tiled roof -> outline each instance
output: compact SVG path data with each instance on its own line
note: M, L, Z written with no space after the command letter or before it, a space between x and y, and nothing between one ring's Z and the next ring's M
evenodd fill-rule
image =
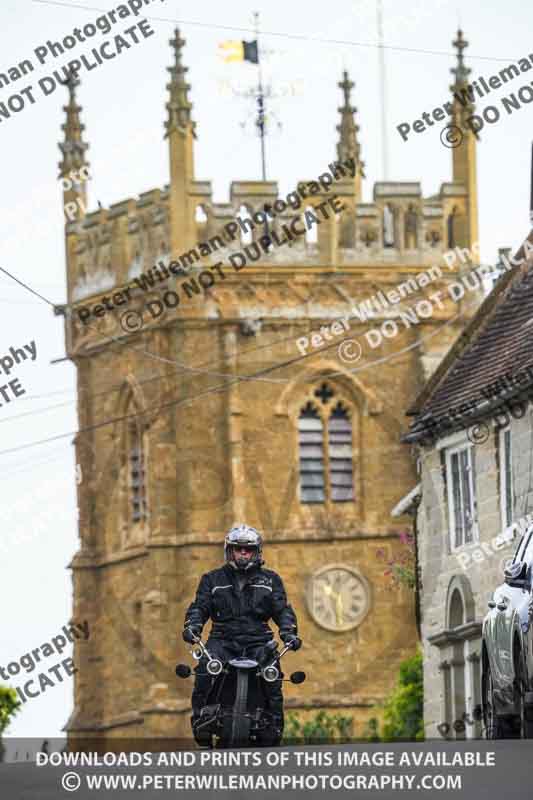
M415 402L406 413L416 417L408 433L402 438L406 441L413 441L422 437L426 419L430 417L436 420L443 417L451 409L457 409L462 403L483 397L481 390L505 375L514 375L533 364L533 259L529 258L509 271L501 278L446 356ZM516 261L523 260L525 256L523 244L514 256ZM528 241L533 244L533 230L528 237ZM454 427L459 428L466 426L464 422ZM518 385L514 394L518 394L520 390Z

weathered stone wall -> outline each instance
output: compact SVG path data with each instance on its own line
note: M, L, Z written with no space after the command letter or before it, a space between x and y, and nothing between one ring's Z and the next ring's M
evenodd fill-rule
M459 577L468 582L467 593L471 594L471 607L467 609L468 621L482 622L487 612L487 603L496 587L503 582L502 564L513 555L520 537L517 532L513 541L494 543L495 539L503 530L500 505L499 438L493 422L488 420L490 435L486 441L474 447L476 478L476 491L479 525L479 543L468 545L452 554L450 545L448 498L445 482L442 451L435 448L422 450L422 501L418 513L420 560L422 580L422 629L424 656L425 714L426 736L439 738L438 725L446 721L445 716L444 677L439 665L454 658L453 648L446 644L440 647L430 643L427 638L448 629L447 609L450 587ZM531 442L531 409L521 420L510 419L513 460L514 492L514 521L522 520L533 509L533 499L530 476ZM469 653L481 656L480 637L475 637L468 643ZM449 440L455 444L462 438L466 441L466 434ZM459 555L469 553L470 560L463 559L464 570ZM473 731L467 727L467 735Z

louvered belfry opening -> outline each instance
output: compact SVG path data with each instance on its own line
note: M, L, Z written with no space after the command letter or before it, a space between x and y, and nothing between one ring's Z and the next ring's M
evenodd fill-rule
M136 421L130 421L128 429L129 479L131 519L133 523L139 522L146 519L145 467L144 460L143 435L139 425Z
M348 411L341 402L335 398L335 393L328 384L324 383L313 394L320 403L308 402L300 412L298 424L300 476L300 498L302 503L328 503L351 502L355 500L353 484L353 467L352 422Z
M331 496L332 502L346 502L354 500L352 455L352 432L351 421L346 410L339 401L332 412L328 421L328 443Z
M324 472L323 425L320 415L314 406L309 402L301 412L299 419L299 444L301 501L305 503L323 503L325 499Z

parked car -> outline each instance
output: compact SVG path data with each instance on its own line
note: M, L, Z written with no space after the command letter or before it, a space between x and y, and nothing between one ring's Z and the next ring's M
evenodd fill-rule
M533 738L533 525L526 532L519 543L513 558L506 563L504 570L504 583L497 587L488 603L489 611L483 622L482 641L482 702L486 737L491 739L506 738Z

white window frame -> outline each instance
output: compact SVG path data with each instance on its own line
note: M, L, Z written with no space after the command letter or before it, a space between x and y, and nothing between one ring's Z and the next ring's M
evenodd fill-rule
M502 531L504 531L514 523L514 516L513 499L514 493L513 468L513 456L511 430L509 425L499 431L499 445L498 449L499 461L500 485L500 510ZM511 504L510 514L511 518L510 522L507 522L507 492L508 488L507 471L507 463L509 465ZM508 434L509 440L509 461L507 462L506 456L506 438Z
M473 468L473 444L463 440L453 446L448 447L445 451L448 494L448 511L450 552L454 553L466 547L470 547L474 544L479 542L479 528L476 510L476 486L474 481ZM467 452L469 480L471 503L471 512L473 520L472 535L472 541L463 540L459 545L455 546L456 535L454 497L453 484L452 461L452 456L457 454L459 459L459 453L464 451Z

